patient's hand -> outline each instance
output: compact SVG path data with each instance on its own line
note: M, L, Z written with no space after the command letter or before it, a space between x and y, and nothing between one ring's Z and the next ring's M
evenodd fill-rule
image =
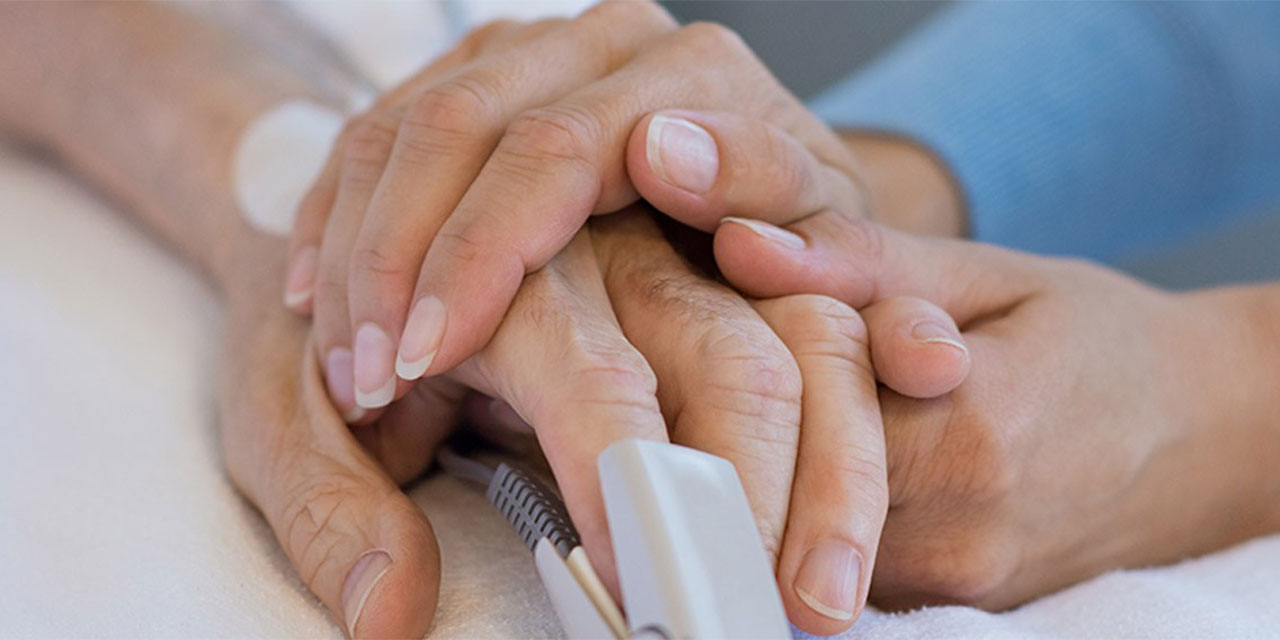
M667 439L686 444L730 458L739 470L768 549L778 561L782 591L793 620L807 630L826 633L848 627L862 606L886 508L884 448L867 343L869 332L850 308L823 296L791 296L753 304L692 270L671 248L644 211L631 211L584 230L546 268L528 276L492 343L449 375L420 380L406 396L350 433L325 396L313 353L306 343L305 322L282 309L262 285L232 287L231 355L222 412L227 465L240 488L263 510L302 577L351 633L362 636L419 634L429 626L437 589L438 561L429 524L394 486L420 475L453 423L465 385L503 399L534 428L593 561L607 582L613 582L612 556L595 467L597 454L610 444L628 437ZM892 321L951 321L936 308L904 308ZM360 603L388 558L391 566L361 609ZM887 336L903 352L915 350L909 336ZM950 381L932 391L944 393L964 375L960 368ZM957 361L945 355L933 360L953 369Z
M787 93L734 34L716 25L696 24L681 28L656 3L611 1L571 21L553 20L527 25L497 23L484 28L349 124L323 173L300 209L292 240L288 298L304 311L314 308L317 346L324 362L335 349L353 349L355 357L342 359L343 368L354 367L355 400L365 409L382 407L409 388L394 381L447 371L489 341L525 274L542 266L565 245L590 214L615 211L638 199L625 171L624 152L631 129L645 113L666 107L719 108L765 119L794 138L826 171L847 176L810 191L803 207L860 206L851 155L841 141ZM708 190L706 162L715 163L697 145L708 135L687 121L663 120L663 141L655 151L692 194ZM782 199L751 190L729 195L753 211L767 211ZM737 148L762 163L793 148Z

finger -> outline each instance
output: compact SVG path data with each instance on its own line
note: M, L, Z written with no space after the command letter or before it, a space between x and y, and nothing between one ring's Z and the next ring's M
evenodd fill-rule
M829 208L865 215L865 200L850 171L825 163L787 131L765 120L727 112L670 110L645 116L632 131L627 149L627 173L641 197L664 213L699 230L713 231L722 218L730 216L760 219L776 224L790 223Z
M901 232L832 209L782 227L757 220L726 218L716 230L714 248L717 264L730 282L749 295L767 298L799 293L827 294L858 309L891 297L912 296L935 302L961 326L974 319L1013 306L1044 285L1043 269L1033 268L1042 259L983 244L944 238L926 238Z
M337 194L339 167L336 154L331 153L316 181L300 201L293 225L289 244L283 301L286 307L299 314L310 315L313 309L314 288L319 264L319 250L330 211Z
M314 301L314 332L316 345L326 364L325 374L333 387L337 377L345 378L347 372L331 371L327 366L333 363L336 349L352 350L352 372L354 405L342 408L349 418L360 419L363 410L380 408L389 403L395 391L395 384L370 384L367 372L378 364L370 361L380 343L389 344L390 338L377 334L376 327L366 328L353 341L348 312L347 279L350 251L363 220L364 209L374 190L394 141L396 121L390 113L373 111L350 122L339 138L338 188L321 243Z
M311 313L315 282L319 263L319 249L338 190L342 155L340 139L334 145L319 176L300 202L294 220L289 243L284 298L285 306L304 315ZM510 21L498 21L481 27L473 32L456 47L420 71L407 81L380 97L370 110L397 114L403 112L404 104L424 86L471 60L488 47L512 37L512 33L520 28L520 24Z
M722 27L700 24L663 36L623 68L544 107L524 112L513 122L462 199L441 226L424 259L412 299L432 299L422 325L412 327L401 346L405 361L427 362L427 374L447 370L486 342L526 273L538 269L556 254L592 212L614 211L630 200L613 196L629 193L624 154L628 137L638 121L649 112L669 107L726 108L733 104L759 115L778 109L777 95L786 93L736 36ZM689 60L711 59L715 64L689 64ZM733 74L741 82L725 83L724 75Z
M236 415L251 403L232 401L224 417L223 450L232 479L265 516L303 582L318 597L350 637L421 637L429 628L438 597L439 559L435 537L425 516L358 446L325 396L312 350L299 344L299 351L307 353L302 367L283 365L265 379L299 380L300 396L288 419L265 424L253 416ZM237 372L227 377L229 398L244 398L265 392L262 388L242 386L244 377Z
M786 520L800 420L800 377L793 358L770 328L741 296L693 271L672 250L650 217L640 211L629 211L593 222L592 226L610 297L627 337L649 361L659 379L658 398L670 426L671 440L729 459L738 471L770 559L776 561Z
M967 377L971 365L968 347L951 317L935 305L919 298L901 297L888 299L868 306L861 315L869 329L872 359L877 377L888 387L903 395L916 398L933 398L952 391Z
M631 437L666 441L666 430L655 394L656 380L644 358L627 342L612 313L590 245L590 238L585 230L547 268L529 276L491 344L457 370L459 379L487 394L506 400L534 429L588 553L602 579L616 591L616 575L596 466L599 454L612 443Z
M442 319L442 308L432 300L418 303L410 313L411 298L426 251L444 221L466 192L511 121L521 112L546 104L610 71L619 60L629 58L640 45L665 29L674 28L674 21L654 4L608 3L591 10L575 21L542 27L541 37L482 59L458 73L427 88L406 108L391 156L352 252L349 281L351 322L357 327L372 326L398 342L408 317L415 322L406 333L400 360L394 360L394 352L369 356L381 364L367 384L376 389L397 374L408 381L419 378L430 363L437 340L434 334ZM358 370L363 371L361 354L357 353Z
M885 442L865 325L854 310L833 299L821 296L800 295L754 303L757 309L776 331L796 359L803 379L803 418L792 500L778 572L783 599L792 622L809 633L825 636L844 632L856 619L865 603L888 506Z

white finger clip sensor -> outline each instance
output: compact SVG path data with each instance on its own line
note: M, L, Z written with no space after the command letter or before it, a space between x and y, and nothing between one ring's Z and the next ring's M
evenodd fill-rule
M568 638L656 638L681 639L714 638L790 638L790 632L771 567L734 466L724 459L680 446L629 439L610 446L599 456L599 472L623 600L622 610L612 601L587 559L557 498L528 475L502 464L488 478L488 496L534 550L535 565ZM447 461L441 456L445 468L460 466L456 458Z

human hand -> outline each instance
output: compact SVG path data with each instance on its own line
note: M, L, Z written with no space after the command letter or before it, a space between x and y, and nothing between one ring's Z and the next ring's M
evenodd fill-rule
M224 451L233 480L265 514L304 580L354 636L421 634L429 626L438 586L438 561L429 523L395 486L421 474L453 423L465 384L506 401L534 427L592 559L606 580L614 583L611 551L595 469L596 456L611 443L631 436L665 440L664 411L674 427L672 440L727 456L739 469L772 558L781 553L779 578L794 621L812 631L847 627L860 605L884 513L883 445L863 329L857 316L839 303L813 295L757 303L755 310L735 294L690 270L642 212L619 215L598 229L594 250L586 231L546 268L529 277L493 342L447 377L427 378L370 424L348 431L325 396L315 360L306 343L305 323L276 306L262 285L232 286L230 357L222 414ZM854 545L860 566L807 579L842 585L839 619L817 615L793 590L808 547L835 539ZM654 370L629 341L648 351ZM610 305L616 305L624 327L615 320ZM847 393L820 393L833 385ZM807 380L803 397L797 374ZM807 418L800 429L801 402Z
M1275 486L1259 471L1280 461L1263 462L1256 443L1268 441L1255 399L1273 394L1256 386L1270 375L1245 366L1260 359L1250 351L1271 341L1240 318L1259 315L1229 293L1171 296L1102 269L1076 262L1038 258L981 245L906 235L867 221L856 211L829 208L790 224L731 217L737 211L720 198L691 198L654 172L647 154L644 120L634 131L628 152L628 172L643 197L679 220L702 225L718 223L714 258L729 281L751 295L767 297L808 292L830 295L862 310L865 321L879 333L906 336L933 328L889 318L921 297L938 303L959 322L976 365L970 380L939 399L919 401L888 389L880 395L888 441L891 512L885 529L873 596L888 607L954 601L1000 609L1111 568L1163 562L1216 548L1278 526L1274 512L1259 508L1261 492L1231 491L1232 486ZM740 180L803 199L803 189L787 189L825 179L811 160L801 153L776 156L790 166L745 168L721 161L715 188L732 193ZM783 134L762 123L729 113L681 112L708 130L723 147L753 148ZM902 341L872 340L873 361L890 382L901 366L915 379L927 379L932 366L912 367ZM912 185L871 184L871 199L888 203ZM1231 398L1210 409L1205 398Z
M824 293L856 307L872 325L896 296L916 296L935 301L958 321L975 364L969 378L952 393L933 400L916 400L886 390L880 397L887 441L890 506L873 587L873 601L891 608L952 601L1000 610L1111 569L1163 563L1212 550L1277 528L1275 464L1273 417L1265 414L1271 379L1257 350L1268 344L1251 320L1252 310L1232 291L1177 295L1156 291L1118 273L1077 261L1042 258L966 242L909 236L830 210L783 228L722 224L714 241L717 262L732 283L753 295L772 296L804 292ZM873 345L873 361L896 358Z
M716 25L698 24L681 28L661 9L649 2L606 2L571 21L546 21L524 26L501 22L476 31L454 50L349 124L319 180L300 209L292 239L287 297L299 311L315 310L317 344L329 376L330 363L354 367L356 395L335 399L354 421L408 390L404 381L448 370L487 342L525 274L542 266L564 246L591 213L615 211L637 199L626 175L623 150L632 127L646 112L670 106L728 109L767 119L799 141L833 173L853 173L853 160L847 148L775 80L734 34ZM664 121L673 167L680 164L675 152L697 150L693 142L705 134L685 122ZM815 206L824 198L857 207L857 187L848 179L812 193ZM742 196L741 201L766 209L773 200Z

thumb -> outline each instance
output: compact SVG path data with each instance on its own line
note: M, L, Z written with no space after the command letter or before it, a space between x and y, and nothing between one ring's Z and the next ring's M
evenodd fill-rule
M805 293L826 294L859 309L894 297L920 297L937 305L963 327L969 321L1011 306L1035 292L1045 280L1040 258L970 241L912 235L831 209L780 227L757 219L725 218L715 232L714 249L718 266L733 285L750 295L766 298Z
M234 412L244 410L245 402L230 402L231 415L224 418L223 445L228 468L235 483L262 512L303 582L322 602L351 638L422 637L428 631L437 603L440 562L435 536L424 514L362 449L328 402L315 363L314 350L307 347L300 388L292 415L280 420L240 419ZM231 389L229 396L243 395L240 389Z
M724 112L669 110L646 115L633 130L627 148L627 174L640 196L668 216L703 231L712 231L725 216L737 216L787 224L829 208L859 213L865 208L865 198L847 166L854 160L842 157L839 165L825 162L792 134L765 120Z

